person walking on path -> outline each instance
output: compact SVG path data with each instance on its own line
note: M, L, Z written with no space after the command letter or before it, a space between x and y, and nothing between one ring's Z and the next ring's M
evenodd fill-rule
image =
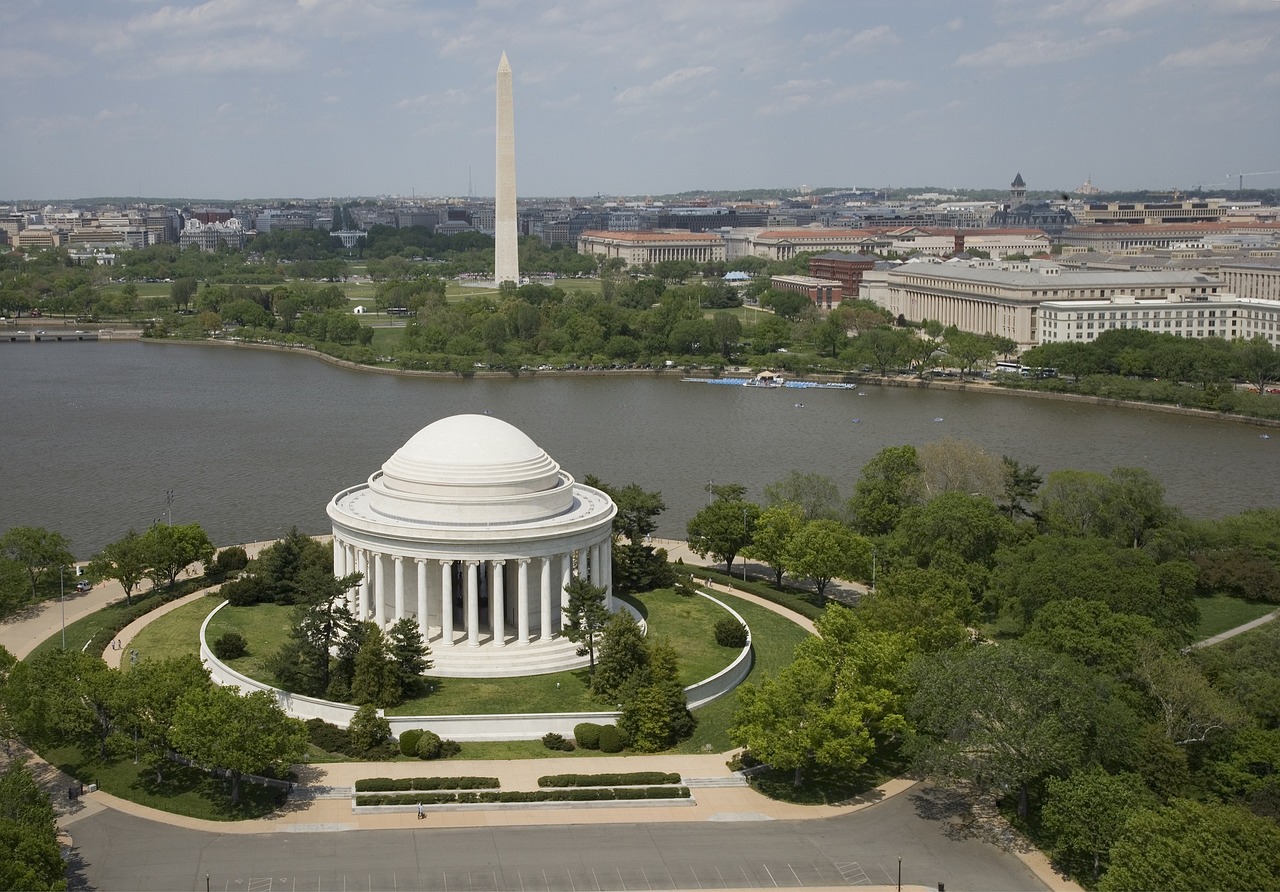
M417 817L420 821L425 818L423 804L419 801L417 805Z

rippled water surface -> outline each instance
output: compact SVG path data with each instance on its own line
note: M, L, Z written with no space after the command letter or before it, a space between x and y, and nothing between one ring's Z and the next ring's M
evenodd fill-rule
M173 490L173 521L199 521L218 545L274 537L294 525L312 534L329 530L324 506L338 489L363 481L415 432L441 416L486 411L521 428L578 479L591 472L607 482L660 490L667 503L660 534L681 537L687 519L705 503L707 481L745 483L749 498L761 500L763 486L796 469L828 475L848 494L861 466L884 446L963 437L1047 471L1066 467L1106 471L1117 465L1143 465L1164 480L1169 499L1191 514L1216 516L1254 507L1280 507L1280 435L1264 441L1258 428L1231 422L979 393L872 387L856 392L710 386L664 378L422 379L349 371L306 356L257 350L131 342L0 344L0 530L22 523L60 530L81 558L134 527L140 530L166 515L166 491Z

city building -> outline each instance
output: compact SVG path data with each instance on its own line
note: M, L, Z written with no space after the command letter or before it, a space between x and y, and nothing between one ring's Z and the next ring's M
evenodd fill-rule
M874 268L878 258L864 254L833 251L810 257L808 267L809 276L821 279L835 280L840 283L843 295L857 297L860 291L863 275Z
M669 260L687 260L702 263L726 260L724 239L718 234L681 231L643 232L597 231L584 231L578 240L578 253L598 255L610 258L621 258L629 266L641 266Z
M604 492L578 483L520 429L489 415L460 415L443 418L421 429L362 484L337 492L326 509L332 522L335 574L340 577L359 571L364 580L347 595L353 613L382 627L412 616L432 649L435 675L521 675L557 671L582 664L574 645L561 637L564 589L575 575L606 589L606 605L612 610L612 523L617 507Z
M782 228L776 229L742 228L725 232L726 259L732 260L744 257L759 257L770 261L787 260L802 252L820 252L839 251L857 253L867 251L882 251L891 247L892 239L866 229L816 228Z
M1129 328L1146 330L1188 338L1220 337L1226 339L1249 339L1261 335L1274 345L1279 345L1280 300L1264 300L1221 293L1192 297L1175 296L1168 298L1144 299L1122 294L1105 300L1069 301L1052 301L1041 303L1039 313L1038 341L1042 344L1070 341L1092 341L1104 331Z
M180 245L184 248L194 246L205 252L216 252L223 244L234 250L243 249L245 242L245 234L237 219L232 218L224 223L203 223L195 219L188 219L180 237Z
M1271 256L1220 261L1218 275L1223 281L1225 290L1235 294L1242 298L1268 300L1280 300L1280 256Z
M890 312L914 321L933 320L970 332L1008 337L1024 349L1039 344L1038 308L1044 302L1102 300L1123 295L1139 298L1196 297L1226 292L1221 280L1195 272L1170 271L1158 272L1067 271L1057 264L1042 262L953 261L944 263L907 263L888 272L882 305Z
M771 277L770 284L771 288L778 291L803 293L820 309L830 310L840 305L843 297L843 284L838 280L796 275L780 275Z

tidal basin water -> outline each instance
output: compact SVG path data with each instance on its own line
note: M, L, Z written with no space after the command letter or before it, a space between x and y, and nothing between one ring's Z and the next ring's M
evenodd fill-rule
M173 523L200 522L218 545L272 538L295 526L309 534L329 531L325 505L338 489L362 482L416 431L439 418L458 413L489 413L520 428L579 480L590 473L611 484L635 483L662 493L668 507L660 520L660 535L683 538L686 521L707 502L707 481L744 483L752 500L763 501L763 487L795 469L831 476L847 497L863 465L882 447L958 437L1049 471L1068 467L1106 472L1118 465L1145 467L1164 481L1168 499L1191 515L1218 516L1251 508L1280 506L1280 434L1263 440L1264 429L1234 422L982 393L868 386L860 391L768 389L687 383L668 377L595 377L443 379L382 375L336 367L304 354L134 342L0 344L0 531L21 524L62 531L80 559L132 528L140 530L167 517L169 490Z

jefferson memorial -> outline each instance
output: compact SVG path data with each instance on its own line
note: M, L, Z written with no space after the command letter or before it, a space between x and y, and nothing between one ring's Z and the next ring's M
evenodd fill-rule
M432 650L433 676L510 676L555 672L585 664L575 645L558 634L563 626L564 588L575 574L606 590L606 606L613 611L611 553L614 504L604 492L578 483L524 432L492 416L468 414L443 418L417 432L362 484L337 492L326 508L332 523L335 576L361 572L363 581L348 593L348 603L357 619L372 620L382 627L412 616Z

